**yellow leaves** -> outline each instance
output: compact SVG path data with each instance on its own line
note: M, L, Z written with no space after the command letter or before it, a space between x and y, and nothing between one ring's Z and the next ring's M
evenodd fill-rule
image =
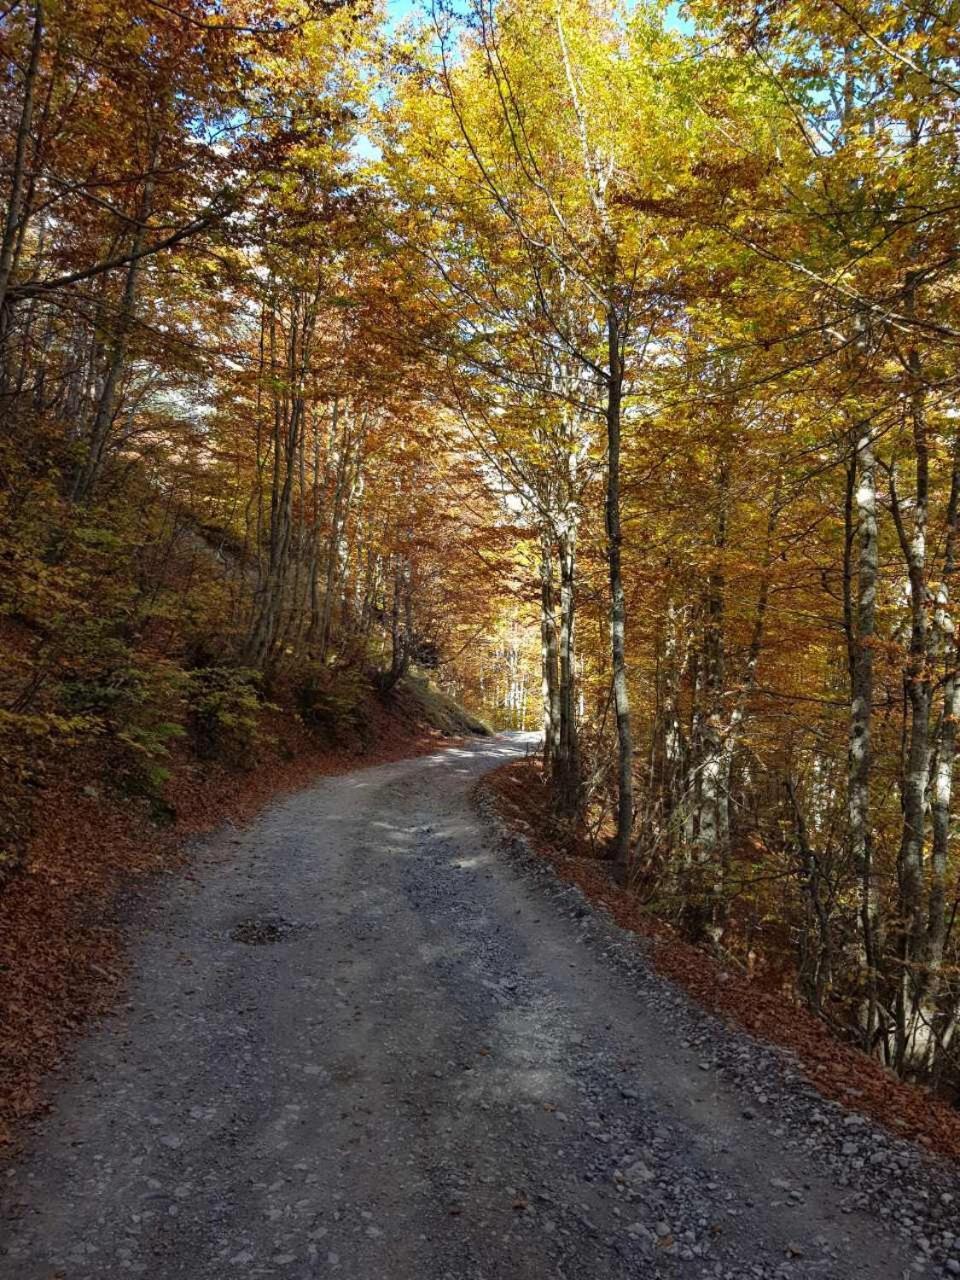
M71 716L52 713L19 714L0 707L0 749L5 739L19 743L25 738L35 741L50 738L57 739L62 745L73 745L83 737L100 734L105 730L102 718L92 715L77 715Z

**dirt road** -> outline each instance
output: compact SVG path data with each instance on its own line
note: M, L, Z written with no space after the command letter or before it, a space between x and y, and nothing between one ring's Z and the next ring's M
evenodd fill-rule
M83 1041L24 1162L7 1171L0 1268L3 1280L290 1278L294 1280L624 1280L628 1277L888 1277L952 1274L950 1173L816 1097L785 1060L696 1010L578 897L504 850L469 798L480 774L532 746L530 737L507 736L336 778L278 802L245 832L225 832L197 852L193 878L175 877L156 892L135 944L128 1002Z

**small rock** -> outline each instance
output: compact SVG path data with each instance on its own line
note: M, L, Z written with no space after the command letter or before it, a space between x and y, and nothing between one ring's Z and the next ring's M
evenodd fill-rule
M629 1182L649 1182L654 1180L655 1175L643 1161L639 1160L632 1164L624 1171L622 1176Z

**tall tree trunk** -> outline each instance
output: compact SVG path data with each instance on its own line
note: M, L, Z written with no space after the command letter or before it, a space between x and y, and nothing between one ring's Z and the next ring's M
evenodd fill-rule
M319 629L321 616L320 583L320 553L321 481L321 430L314 412L313 424L311 479L311 520L308 562L308 616L305 637L307 648L312 647Z
M319 659L325 662L331 639L335 588L338 578L343 519L350 473L352 448L352 415L349 409L341 413L340 398L335 396L332 407L331 436L337 455L331 523L326 552L324 593L322 609L316 640ZM345 423L338 448L336 438L341 417Z
M924 945L923 890L926 802L930 770L930 740L931 682L929 666L927 559L926 545L929 498L929 456L924 393L919 355L915 348L908 354L908 370L912 384L909 406L915 457L915 489L912 527L908 535L894 481L892 479L891 508L907 568L910 587L910 639L904 673L905 692L911 714L902 788L903 822L898 858L900 913L900 966L896 1002L896 1066L901 1072L912 1054L919 1029L917 1024L918 978Z
M412 655L413 622L411 568L408 560L397 556L394 570L393 585L393 598L391 618L391 660L389 669L380 675L378 681L381 692L390 692L408 672Z
M871 1047L877 1024L878 966L877 936L879 903L874 868L869 796L872 748L873 667L876 632L876 595L879 564L876 477L876 463L869 425L865 425L854 442L854 467L859 477L852 494L856 505L855 535L858 551L855 626L848 630L851 678L847 807L851 858L859 880L859 909L867 1000L862 1019L865 1048Z
M559 712L558 787L559 806L565 817L577 817L581 807L581 785L576 710L575 615L576 605L575 577L576 567L576 526L574 517L567 511L563 518L559 536L560 580L560 622L558 702Z
M943 700L932 804L932 856L928 922L928 963L937 969L942 960L946 928L946 878L953 777L956 749L957 716L960 712L960 680L958 676L958 638L955 624L950 616L952 581L957 569L957 539L960 516L960 435L953 444L953 463L947 517L947 529L943 571L944 585L939 607L940 627L944 637L944 663Z
M668 856L674 846L675 824L678 818L682 818L686 807L684 777L686 757L686 745L680 712L680 695L682 663L678 642L679 618L675 603L671 596L663 613L658 666L657 717L654 729L653 761L651 769L651 802L657 818L657 829L650 833L662 856Z
M704 869L706 879L711 879L719 868L715 864L723 852L720 846L721 833L727 826L719 810L727 802L723 790L723 731L722 722L725 667L725 636L724 632L725 582L721 565L715 562L708 573L703 656L703 677L705 708L701 733L703 750L699 763L701 778L698 847L698 858ZM725 463L721 463L719 475L720 503L714 545L717 558L722 557L726 549L729 472Z
M726 458L720 458L718 474L718 516L714 536L714 561L708 572L705 592L703 637L700 670L698 730L691 766L697 773L696 840L688 926L694 937L718 940L719 918L728 853L729 823L729 785L734 737L725 721L725 632L726 586L723 565L727 539L730 469Z
M126 368L129 336L135 318L139 278L143 267L143 259L139 256L146 240L147 224L152 208L155 178L154 169L158 146L156 141L150 152L149 167L137 216L137 225L131 241L132 258L127 267L116 329L109 355L107 367L90 430L85 458L75 473L71 496L75 502L87 502L92 495L106 456L106 448L111 428L117 412L120 383Z
M22 225L26 210L24 197L28 188L27 173L27 155L32 127L45 19L44 0L35 0L29 59L24 78L23 97L17 131L10 182L10 189L0 246L0 340L7 330L6 297L14 265L17 246L22 238Z
M618 742L617 781L617 828L613 851L616 862L625 872L628 864L633 817L633 783L631 719L626 661L626 608L622 574L622 543L620 483L620 464L623 370L620 327L615 305L611 301L607 311L607 356L608 362L606 416L607 442L607 475L605 512L610 600L610 644L613 692Z
M957 569L957 538L960 515L960 435L954 439L951 483L947 514L942 593L938 602L938 631L943 636L944 664L942 703L931 804L932 838L931 862L927 912L924 997L929 1006L928 1019L938 1036L931 1042L929 1059L938 1051L942 1020L935 1006L939 990L948 928L946 894L953 780L956 752L957 718L960 713L960 679L957 674L960 657L956 627L950 613L952 581Z
M544 772L552 781L556 781L560 747L560 698L558 686L558 658L553 559L553 535L549 520L543 520L541 527L540 576L541 640L541 660L544 734L543 753Z
M246 659L270 674L279 655L279 641L284 629L284 610L289 607L288 580L294 545L294 496L302 469L307 410L306 381L316 317L318 293L310 297L295 293L291 301L288 333L283 334L276 310L272 313L269 330L270 366L273 385L273 461L270 490L270 520L266 534L267 562L261 567L253 614L245 647ZM282 355L278 351L280 342L284 344Z

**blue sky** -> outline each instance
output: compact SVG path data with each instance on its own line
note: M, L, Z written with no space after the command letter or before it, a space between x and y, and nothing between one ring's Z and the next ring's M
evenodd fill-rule
M387 0L387 6L388 24L392 26L399 23L412 12L420 7L421 0ZM678 0L671 0L667 7L667 24L685 33L690 33L693 29L693 24L688 18L682 17L680 12L681 6Z

